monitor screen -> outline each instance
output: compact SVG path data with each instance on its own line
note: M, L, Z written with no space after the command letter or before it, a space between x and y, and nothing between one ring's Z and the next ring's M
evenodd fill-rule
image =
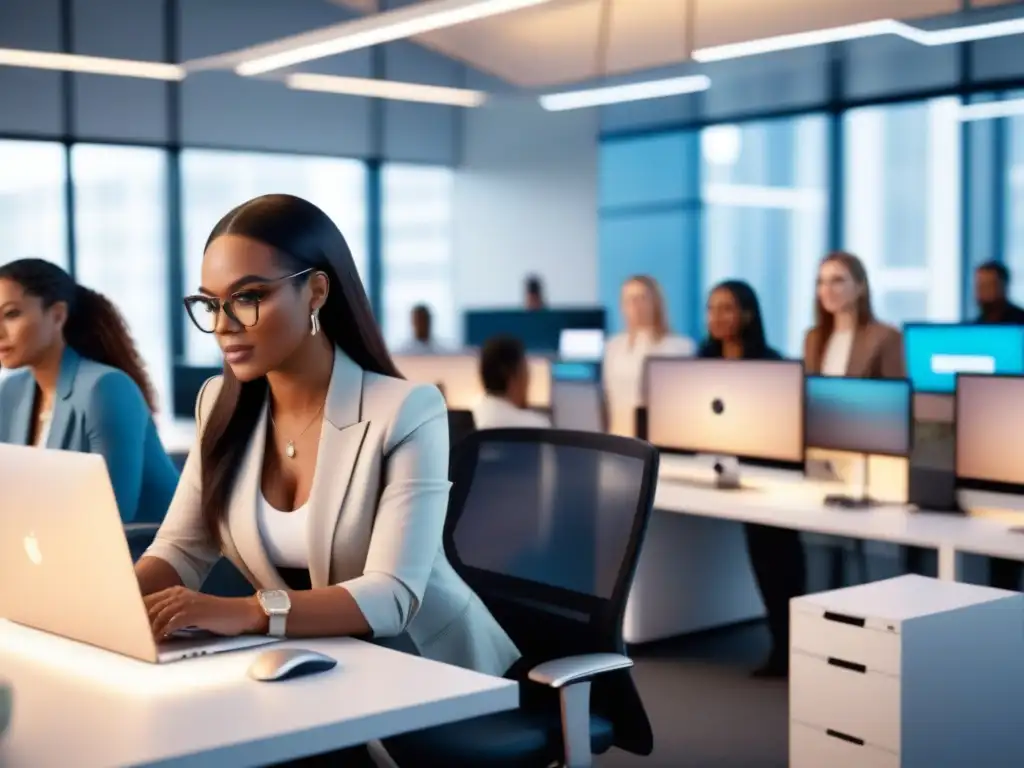
M576 381L555 381L553 385L552 410L554 427L583 432L604 432L604 414L603 391L599 384L592 381Z
M1017 326L937 324L907 324L904 329L904 341L907 373L916 392L939 394L954 393L956 373L987 374L999 373L1016 374L1024 373L1024 327Z
M956 435L955 458L956 476L961 487L1010 493L1024 493L1024 464L1020 457L1021 435L1024 435L1024 376L991 376L961 375L957 382L955 427Z
M581 361L594 362L599 361L603 358L604 346L604 331L599 329L565 329L561 331L559 346L559 358L563 361Z
M912 447L912 389L909 381L904 379L865 379L819 376L808 376L805 381L806 395L806 443L808 447L840 451L898 456L908 456Z
M804 461L804 387L803 364L798 361L762 361L652 358L646 363L647 440L663 450L734 456L747 461L791 467L802 466Z
M455 354L451 355L395 355L394 360L400 372L408 379L412 381L437 385L442 391L449 409L472 410L485 395L479 371L479 357L474 354ZM528 394L528 404L530 408L547 409L551 407L551 361L545 357L527 356L530 372L530 380Z

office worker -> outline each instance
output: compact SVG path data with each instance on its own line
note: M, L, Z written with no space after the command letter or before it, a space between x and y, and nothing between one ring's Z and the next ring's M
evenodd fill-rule
M44 260L24 259L0 266L0 367L17 370L0 383L0 442L100 454L104 456L122 519L126 522L156 522L163 518L175 491L179 474L163 449L152 416L155 398L143 364L120 313L105 297L75 282L62 268Z
M614 336L606 343L602 368L602 376L608 412L609 431L614 434L634 436L636 409L642 405L643 372L646 359L651 356L688 357L695 353L695 345L691 339L670 333L661 290L654 278L644 275L637 275L626 280L621 289L621 311L626 330Z
M789 644L789 600L806 592L806 562L799 532L789 529L746 523L744 529L749 560L765 607L772 646L767 660L753 675L760 677L785 677L788 672ZM721 358L743 360L780 360L782 356L767 344L759 302L755 292L745 281L729 280L717 285L710 293L707 304L707 337L699 347L698 356L704 358Z
M443 400L436 387L405 382L388 354L346 242L334 223L312 203L288 195L267 195L246 202L224 216L209 236L202 263L202 287L184 303L198 328L215 335L225 358L224 374L208 381L197 398L198 443L189 455L176 496L154 541L135 569L157 637L191 625L225 635L405 637L425 657L501 676L520 655L509 638L443 555L442 532L449 494L447 417ZM223 553L258 591L252 598L220 598L197 593L205 576Z
M429 308L422 303L412 308L410 317L412 332L412 337L401 349L399 354L408 355L425 355L434 354L440 351L434 341L432 331L432 315Z
M531 275L526 278L524 285L525 290L524 305L527 310L541 310L546 309L546 303L542 281L540 277L536 275Z
M880 322L874 316L867 273L860 259L849 253L833 252L823 259L818 270L815 313L815 325L805 334L804 357L806 372L812 374L869 378L899 378L905 376L902 336L898 329Z
M975 297L979 312L976 323L981 324L1008 325L1024 325L1024 309L1009 301L1008 294L1011 281L1010 272L1004 264L997 262L986 262L976 268L974 276ZM1022 565L1017 561L993 557L989 562L990 573L989 583L993 587L1015 591L1021 590Z
M476 429L511 428L515 427L532 428L551 428L550 419L542 414L528 410L527 396L530 372L524 347L521 341L512 337L494 337L485 344L480 355L480 373L486 396L472 409Z

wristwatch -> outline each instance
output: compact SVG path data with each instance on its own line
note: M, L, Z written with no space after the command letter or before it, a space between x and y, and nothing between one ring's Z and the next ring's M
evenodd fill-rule
M268 636L285 638L287 618L291 607L290 597L287 592L282 590L260 590L257 594L258 602L269 619Z

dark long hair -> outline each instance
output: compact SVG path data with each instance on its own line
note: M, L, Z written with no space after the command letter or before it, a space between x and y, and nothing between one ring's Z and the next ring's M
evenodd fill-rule
M756 293L747 282L739 280L726 280L715 286L712 291L724 290L730 293L740 310L745 316L742 322L740 337L743 349L743 357L749 359L763 359L769 351L759 302ZM709 336L702 345L701 357L721 357L723 353L721 340L715 339Z
M345 238L331 219L312 203L294 196L275 194L255 198L228 212L212 230L205 247L222 235L238 235L262 243L275 251L284 268L296 271L311 268L324 273L329 281L329 293L319 315L323 334L364 370L402 379L391 357L375 318ZM255 427L268 392L266 377L242 384L225 365L221 390L206 423L201 444L202 472L202 509L207 528L216 540L220 540L219 523L228 503L244 452Z
M0 266L0 277L18 284L27 295L39 298L47 309L58 303L65 303L69 311L63 330L64 342L82 357L123 371L138 385L151 411L156 411L156 398L141 358L123 317L113 303L104 296L75 282L68 273L53 263L39 259L21 259Z

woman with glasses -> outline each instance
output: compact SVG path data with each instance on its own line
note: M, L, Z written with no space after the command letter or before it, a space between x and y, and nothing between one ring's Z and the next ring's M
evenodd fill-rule
M445 558L441 539L449 497L447 408L437 387L404 381L390 357L344 237L327 215L309 202L284 194L253 199L229 212L215 227L206 244L199 292L184 302L198 329L214 335L224 355L224 372L204 385L197 399L198 443L189 455L177 494L153 544L135 568L157 638L192 626L226 635L402 637L425 657L495 675L503 675L520 655L510 639ZM221 598L197 593L206 575L221 555L228 557L258 592L251 598Z
M43 260L25 259L0 266L0 368L19 369L0 384L0 442L102 454L107 465L123 522L156 522L162 519L174 494L179 475L162 447L152 416L156 402L142 362L120 313L105 297L76 283L62 268Z

